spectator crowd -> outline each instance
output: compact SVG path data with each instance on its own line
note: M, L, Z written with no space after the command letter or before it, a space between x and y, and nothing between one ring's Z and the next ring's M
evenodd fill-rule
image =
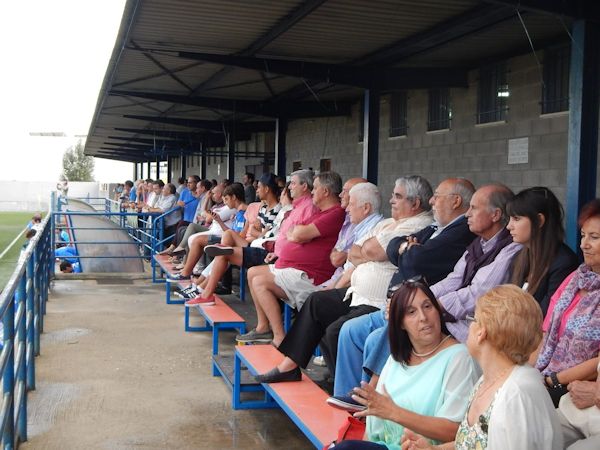
M383 217L380 188L360 177L343 181L337 173L297 170L285 180L267 172L256 179L252 173L245 174L242 183L201 179L195 175L178 181L178 186L150 180L126 181L119 195L125 205L143 212L173 212L165 222L165 236L173 236L165 251L179 270L170 281L192 280L190 287L180 292L188 307L215 304L215 295L231 294L230 265L245 267L257 317L256 328L235 337L238 342L274 345L285 356L281 363L256 377L257 381L268 383L300 381L318 345L330 377L320 384L330 393L329 404L365 419L364 440L333 443L338 449L600 449L600 381L598 377L600 341L600 199L585 205L579 215L582 259L564 243L564 209L551 189L533 186L516 194L502 184L475 186L465 178L447 178L434 187L422 176L403 176L394 181L390 217ZM297 311L293 325L286 332L282 318L281 301Z

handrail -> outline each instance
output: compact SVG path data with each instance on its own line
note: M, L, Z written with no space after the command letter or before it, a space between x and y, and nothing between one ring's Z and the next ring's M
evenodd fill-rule
M43 330L43 316L47 299L54 260L51 256L52 251L51 240L51 212L42 220L41 227L32 238L18 260L16 268L0 294L0 316L2 324L2 332L0 336L3 348L0 354L0 375L2 379L2 393L0 409L0 438L3 449L12 449L17 447L19 443L27 440L27 392L35 388L35 358L40 352L40 335Z

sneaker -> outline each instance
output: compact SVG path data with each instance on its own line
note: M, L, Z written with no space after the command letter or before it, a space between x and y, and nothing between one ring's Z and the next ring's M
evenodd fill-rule
M315 365L321 367L326 367L326 363L324 359L324 356L315 356L313 359L314 366Z
M207 298L205 298L200 295L197 296L185 302L185 306L187 307L204 306L210 306L215 305L215 296L213 295Z
M196 285L192 285L180 291L175 292L174 294L178 297L184 299L189 299L193 298L202 293L202 289L197 287Z
M207 245L204 250L205 254L210 257L213 257L225 255L229 255L233 254L233 247L220 244L213 244L211 245Z
M357 402L351 397L351 392L347 395L331 396L326 401L330 406L350 412L356 412L365 410L367 407Z
M182 273L177 273L168 277L166 281L169 282L174 282L176 283L183 280L189 280L190 278L190 276L183 275Z
M273 337L273 333L269 330L268 332L262 333L257 332L256 329L252 329L250 332L243 334L238 334L235 339L239 342L248 343L252 343L256 342L261 343L268 343L272 341Z

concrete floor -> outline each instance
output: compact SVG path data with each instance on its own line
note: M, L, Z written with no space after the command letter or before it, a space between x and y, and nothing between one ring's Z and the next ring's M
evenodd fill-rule
M211 375L210 355L211 333L184 333L183 328L183 305L165 305L164 286L151 284L148 280L127 280L129 284L101 284L94 280L57 280L48 305L40 357L36 358L37 389L29 393L29 441L20 447L25 450L42 449L270 449L308 449L313 447L281 410L233 411L230 405L230 391L222 380ZM233 345L233 334L225 334L223 338L225 350L229 342Z

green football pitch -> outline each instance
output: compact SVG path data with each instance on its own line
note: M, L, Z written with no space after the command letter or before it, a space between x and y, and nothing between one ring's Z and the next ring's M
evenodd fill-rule
M24 228L30 220L34 213L30 212L0 212L0 254L2 254L5 250L18 235L20 237L0 260L0 290L3 289L6 283L15 269L15 267L22 246L25 242L25 238L21 235Z

